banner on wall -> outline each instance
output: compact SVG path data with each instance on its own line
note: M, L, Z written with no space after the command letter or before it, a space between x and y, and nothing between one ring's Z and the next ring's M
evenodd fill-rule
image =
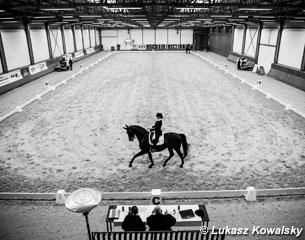
M147 46L145 45L138 45L140 44L134 46L134 50L146 50Z
M0 75L0 87L8 84L19 80L23 78L20 70L16 70L2 75Z
M75 59L79 58L83 56L84 56L84 52L83 51L79 51L74 53Z
M89 54L95 51L94 48L89 48L85 50L87 55L88 54Z
M47 62L43 62L30 66L29 67L29 71L31 75L33 75L48 69L46 63Z

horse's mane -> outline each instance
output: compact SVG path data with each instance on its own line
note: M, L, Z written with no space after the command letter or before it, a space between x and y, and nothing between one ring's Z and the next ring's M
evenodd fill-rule
M143 132L143 134L147 133L147 130L144 128L138 125L130 125L132 126L128 126L136 129L137 129L142 132Z

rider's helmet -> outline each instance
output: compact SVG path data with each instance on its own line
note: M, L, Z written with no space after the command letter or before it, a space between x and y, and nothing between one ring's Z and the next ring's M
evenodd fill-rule
M158 118L163 118L163 117L162 113L157 113L156 116Z

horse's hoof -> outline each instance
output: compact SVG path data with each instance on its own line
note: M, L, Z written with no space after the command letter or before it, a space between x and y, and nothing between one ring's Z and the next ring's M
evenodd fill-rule
M149 168L152 168L153 166L153 164L149 165Z
M130 169L132 166L132 164L129 164Z
M182 165L181 163L180 168L183 168L183 164Z
M163 164L163 167L166 167L166 164Z

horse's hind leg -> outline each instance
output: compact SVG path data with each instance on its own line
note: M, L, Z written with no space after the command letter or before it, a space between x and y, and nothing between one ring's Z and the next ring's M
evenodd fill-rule
M166 159L163 165L163 167L165 167L167 163L174 155L173 149L172 148L168 148L170 156Z
M154 164L152 157L152 156L151 152L148 152L148 154L151 164L150 163L149 168L153 168L152 167Z
M180 150L180 148L175 148L175 150L181 159L181 163L180 168L182 168L184 164L184 159L183 155Z

